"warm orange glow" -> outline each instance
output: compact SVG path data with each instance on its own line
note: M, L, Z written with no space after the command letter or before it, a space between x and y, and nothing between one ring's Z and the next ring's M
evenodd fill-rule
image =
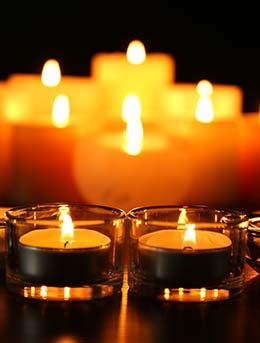
M56 97L53 104L52 113L52 119L54 126L58 127L59 128L64 128L68 126L69 125L70 117L70 107L69 100L67 96L61 94Z
M123 118L127 123L125 141L123 148L126 153L133 156L138 155L142 151L143 137L143 126L141 118L141 106L139 98L135 95L128 95L123 102L122 113Z
M189 249L187 248L194 249L196 245L196 235L195 224L188 224L187 223L186 228L184 235L183 244L183 249Z
M195 116L198 121L202 123L209 123L213 121L214 119L214 113L213 104L211 98L212 92L213 94L213 89L212 85L209 81L203 80L198 83L197 87L197 91L199 95L199 99L197 103L196 111L195 112Z
M45 63L43 67L41 79L43 85L47 87L53 87L57 86L60 82L61 78L61 74L60 67L58 61L54 60L55 59L51 59L46 62Z
M72 219L69 213L69 208L65 206L61 206L59 210L60 211L59 220L61 228L61 241L69 244L73 242L74 236L74 227Z
M146 53L144 45L141 41L135 40L129 44L126 55L128 62L132 64L141 64L145 61L146 57Z

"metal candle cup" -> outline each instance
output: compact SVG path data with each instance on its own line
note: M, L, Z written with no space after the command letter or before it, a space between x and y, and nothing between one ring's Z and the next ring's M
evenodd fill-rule
M109 258L110 238L103 234L93 230L83 229L75 229L74 236L74 241L70 244L63 243L60 239L60 230L56 229L44 229L31 231L21 236L18 245L18 258L19 264L18 268L20 274L28 279L32 282L37 283L63 286L69 283L75 285L85 283L90 283L100 281L106 277L109 269Z
M189 247L186 248L182 246L183 238L184 234L183 230L162 230L144 235L139 238L138 246L139 256L139 263L141 272L148 277L159 282L165 282L172 284L176 287L197 287L213 285L223 280L228 276L231 251L231 240L224 235L219 233L210 231L198 230L196 234L197 238L197 246L193 249Z

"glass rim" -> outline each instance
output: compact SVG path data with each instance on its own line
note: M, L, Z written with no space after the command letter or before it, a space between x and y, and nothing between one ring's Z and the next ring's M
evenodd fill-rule
M254 217L249 219L249 225L248 229L250 230L254 230L255 231L260 232L260 227L258 226L257 226L256 222L260 222L260 216L256 217Z
M46 208L57 208L61 206L78 207L78 208L87 209L96 209L103 210L115 215L111 217L111 220L119 219L123 219L126 218L126 212L120 208L112 207L104 205L88 204L81 203L59 202L53 202L49 203L31 204L27 206L26 205L14 207L5 212L5 217L6 215L7 219L21 221L26 221L26 218L22 218L14 212L27 211L35 211Z
M180 209L195 210L212 211L216 213L219 213L232 214L237 216L237 220L239 217L241 222L248 220L249 220L247 214L238 210L229 209L221 208L212 208L205 205L151 205L153 206L148 206L136 207L130 210L127 214L127 218L132 219L137 219L142 220L141 216L136 215L146 211L146 213L158 210L175 210Z

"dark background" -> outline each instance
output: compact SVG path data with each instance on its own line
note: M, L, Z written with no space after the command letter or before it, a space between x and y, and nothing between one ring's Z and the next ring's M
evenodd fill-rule
M177 64L177 82L196 82L203 78L218 83L229 83L241 86L244 91L244 110L248 112L258 110L260 99L260 35L259 12L257 7L243 1L241 5L237 2L229 5L214 1L204 5L198 3L178 5L171 1L144 2L130 1L126 2L96 1L92 4L87 1L50 2L41 0L30 4L25 1L2 3L0 11L1 18L0 23L0 78L6 78L9 74L17 72L29 73L34 72L40 72L45 60L52 57L60 60L63 74L82 75L89 75L89 64L91 56L96 52L103 51L124 51L131 40L135 38L141 39L145 44L148 52L159 51L171 53L175 56Z

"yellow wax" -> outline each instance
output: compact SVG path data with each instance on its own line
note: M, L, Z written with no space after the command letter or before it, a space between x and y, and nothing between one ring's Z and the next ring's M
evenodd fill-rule
M126 96L131 93L138 96L142 107L142 120L145 122L155 122L159 120L157 114L160 109L158 105L160 103L161 89L175 80L175 63L173 57L169 55L160 53L148 53L146 59L142 64L132 64L127 61L125 53L102 53L94 56L91 62L91 74L100 85L102 102L102 113L110 120L121 121L121 111L123 102Z
M183 250L183 246L185 230L161 230L150 233L144 235L139 238L139 244L146 248L157 248L164 249ZM232 243L230 239L225 235L217 232L200 230L196 230L196 237L195 250L210 250L226 248L230 247Z
M125 53L116 52L114 53L99 53L94 56L91 62L91 75L100 82L117 82L130 85L141 80L147 84L164 85L173 81L175 77L175 62L172 56L164 53L148 53L144 62L140 64L132 64L127 61Z
M5 116L9 122L33 125L52 125L51 114L53 103L57 95L64 94L68 96L70 104L71 124L89 123L89 118L95 119L94 123L99 119L95 114L98 110L98 100L99 93L98 86L92 79L85 77L75 77L63 76L60 84L55 87L46 87L41 84L41 75L25 75L15 74L10 77L7 82L7 87L8 91L5 98L4 105L4 112ZM93 119L91 124L93 126Z
M29 232L25 234L20 237L19 242L24 245L38 248L57 249L63 249L67 250L72 249L103 248L110 246L111 241L109 237L97 231L93 230L83 229L78 228L74 230L74 236L73 241L66 245L64 249L64 242L61 238L61 229L44 229L34 230Z
M195 113L197 105L199 99L199 95L196 88L197 84L189 84L179 83L165 88L162 92L162 96L161 100L163 109L170 119L171 118L185 120L195 119ZM243 95L241 90L239 87L231 85L220 85L213 84L213 92L210 98L212 102L214 110L214 121L226 121L233 120L240 116L242 112L242 107Z

